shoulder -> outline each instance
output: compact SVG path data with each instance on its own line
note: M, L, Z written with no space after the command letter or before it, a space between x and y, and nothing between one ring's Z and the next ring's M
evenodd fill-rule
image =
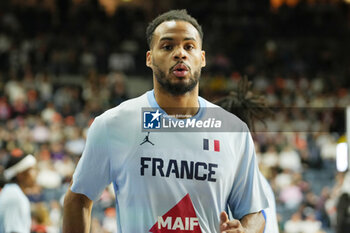
M226 132L249 132L248 125L235 115L231 113L219 106L201 97L199 97L201 102L202 100L205 104L206 111L209 116L209 117L213 117L216 119L221 120L223 125L223 130L224 128Z
M106 111L97 117L96 116L95 121L106 122L107 124L111 121L116 122L113 120L117 119L119 120L124 119L128 120L133 119L137 116L141 115L141 109L148 106L147 95L147 93L144 94L138 97L127 100L123 102L119 105Z
M28 200L27 199L19 187L15 184L7 184L2 190L1 192L0 199L1 204L5 204L12 207L21 205L23 202L24 201Z

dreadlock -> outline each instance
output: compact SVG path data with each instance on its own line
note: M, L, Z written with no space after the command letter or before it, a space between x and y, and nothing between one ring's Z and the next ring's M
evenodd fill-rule
M232 91L225 97L214 102L223 108L228 111L234 114L247 124L250 129L254 130L254 121L258 120L264 123L263 119L271 115L272 111L268 107L266 100L263 96L254 94L252 90L252 82L248 81L248 79L245 75L245 77L239 81L236 91Z

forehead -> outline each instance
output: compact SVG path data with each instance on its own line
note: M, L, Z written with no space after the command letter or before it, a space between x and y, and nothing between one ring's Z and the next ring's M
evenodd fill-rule
M166 21L162 23L155 29L153 38L155 43L156 42L160 40L160 39L164 37L177 38L193 38L197 41L199 42L201 41L199 33L195 27L190 23L185 21L177 21L173 20L171 21Z

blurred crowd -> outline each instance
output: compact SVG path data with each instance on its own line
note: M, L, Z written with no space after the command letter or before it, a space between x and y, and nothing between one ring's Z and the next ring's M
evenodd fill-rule
M350 103L350 59L349 55L350 19L349 6L339 1L321 1L317 4L312 1L301 1L294 7L284 5L273 11L269 6L269 1L218 1L214 6L209 0L201 1L167 1L167 7L186 8L204 26L204 43L208 64L202 73L201 96L211 100L224 96L236 87L237 82L245 75L252 81L254 91L266 98L274 113L270 118L262 119L265 123L257 122L253 135L262 173L268 178L275 192L281 232L290 233L336 232L338 199L342 191L344 175L335 170L336 144L341 141L345 131L344 107ZM68 186L77 162L84 148L87 131L94 118L107 109L115 106L133 96L127 92L127 86L135 76L146 82L151 82L151 72L145 65L146 40L144 35L148 19L165 9L159 7L157 12L150 12L139 7L124 5L118 8L113 15L107 15L97 1L87 0L75 5L70 1L59 1L54 9L46 7L44 3L25 7L10 1L0 3L0 175L8 157L31 153L38 159L38 171L37 186L28 191L32 206L33 232L59 233L62 214L62 198ZM94 206L92 228L93 233L116 231L114 201L113 193L109 187Z

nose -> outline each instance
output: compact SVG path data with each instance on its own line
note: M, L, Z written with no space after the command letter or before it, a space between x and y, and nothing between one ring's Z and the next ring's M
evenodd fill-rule
M187 56L186 57L186 52L183 48L179 47L180 48L175 49L174 54L173 56L175 60L186 60Z

